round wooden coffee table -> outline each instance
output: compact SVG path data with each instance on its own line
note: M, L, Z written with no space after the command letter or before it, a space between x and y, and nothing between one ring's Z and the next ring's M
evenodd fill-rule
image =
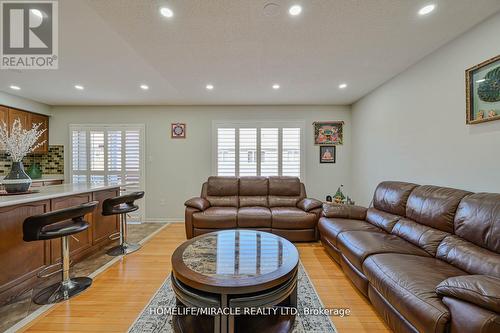
M225 230L202 235L186 241L174 251L172 258L172 286L177 298L177 306L192 311L174 316L174 329L179 332L188 332L194 328L199 332L253 332L264 329L268 332L288 332L292 329L295 318L297 291L297 276L299 257L298 252L294 245L286 239L270 233L251 230Z

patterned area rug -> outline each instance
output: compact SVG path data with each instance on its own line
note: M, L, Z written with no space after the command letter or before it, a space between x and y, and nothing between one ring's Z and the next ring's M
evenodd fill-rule
M324 307L301 263L300 262L298 274L298 307L299 313L296 318L293 333L319 332L332 333L337 332L329 316L320 314L315 315L311 314L304 314L309 308L309 312L324 308ZM174 332L172 325L172 316L161 311L155 313L154 309L175 307L175 295L172 289L171 284L170 276L168 276L161 288L156 293L136 320L129 329L129 333L166 333Z

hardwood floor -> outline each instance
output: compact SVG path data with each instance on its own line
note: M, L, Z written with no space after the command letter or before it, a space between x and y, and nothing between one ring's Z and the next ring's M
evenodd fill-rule
M185 240L184 225L175 223L168 226L155 235L140 251L121 259L95 278L92 287L84 293L64 303L58 304L20 331L28 332L125 332L133 322L171 271L171 255L175 248ZM351 284L340 269L327 254L319 243L297 244L302 261L325 307L335 307L350 308L352 314L348 317L331 317L339 333L350 332L361 333L365 332L378 333L390 331L368 302Z

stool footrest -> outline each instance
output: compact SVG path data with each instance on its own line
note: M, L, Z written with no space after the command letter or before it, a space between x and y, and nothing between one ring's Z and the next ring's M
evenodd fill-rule
M62 264L61 262L57 262L57 263L49 265L37 273L37 277L40 278L46 278L54 275L58 273L62 272ZM60 268L56 270L49 273L46 273L46 272L51 270L56 267L60 267ZM70 260L70 265L72 265L72 263Z
M114 233L110 235L109 234L109 239L115 241L113 240L117 240L120 239L121 235L121 233L119 232L115 232L117 233Z

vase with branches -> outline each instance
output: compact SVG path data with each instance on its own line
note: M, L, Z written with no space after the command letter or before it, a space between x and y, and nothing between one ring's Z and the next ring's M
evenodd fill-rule
M41 123L37 124L33 124L31 129L23 129L20 119L16 119L13 124L10 130L4 120L0 126L0 149L6 152L12 162L12 166L10 172L1 182L7 193L27 192L31 184L31 178L25 173L23 163L22 161L25 156L33 152L39 147L45 143L45 140L40 142L38 141L45 131L45 129L40 130Z

